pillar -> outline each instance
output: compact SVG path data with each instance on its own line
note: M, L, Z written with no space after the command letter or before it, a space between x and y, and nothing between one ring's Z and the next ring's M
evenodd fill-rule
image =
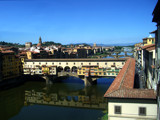
M84 81L85 86L90 86L94 83L93 82L91 77L86 77L85 76Z

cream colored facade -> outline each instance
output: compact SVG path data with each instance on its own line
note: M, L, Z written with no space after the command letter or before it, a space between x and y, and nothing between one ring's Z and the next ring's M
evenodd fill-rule
M43 65L35 65L34 62L31 66L31 64L25 64L23 70L24 74L39 75L57 75L57 66L49 65L51 66Z
M153 102L149 103L145 102L145 100L141 100L141 103L133 102L129 102L125 101L124 103L116 102L108 102L108 120L156 120L157 116L157 104L155 103L151 103ZM141 107L146 108L146 115L139 115L139 108ZM115 106L121 106L121 114L115 114ZM134 101L133 98L132 101Z
M120 59L39 59L25 60L25 61L24 65L28 66L28 64L31 68L36 66L37 65L43 65L50 66L54 65L58 67L63 67L61 68L65 69L65 67L69 67L71 69L74 67L81 67L85 65L98 65L99 67L106 68L112 68L110 67L114 65L118 68L122 68L125 63L126 59L122 58L123 59L118 58Z

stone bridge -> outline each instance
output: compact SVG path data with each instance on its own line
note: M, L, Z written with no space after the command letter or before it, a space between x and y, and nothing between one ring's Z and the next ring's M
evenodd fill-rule
M24 67L23 65L24 73L24 74L37 75L44 76L42 77L46 79L46 81L49 81L49 79L54 79L55 77L66 76L72 76L80 78L83 80L86 86L88 85L92 85L92 84L97 78L101 77L114 76L114 77L119 73L115 71L117 70L115 69L121 69L125 63L126 59L124 58L119 58L115 59L109 58L111 59L26 59L24 62ZM110 68L114 68L115 72L115 73L112 72L114 71Z

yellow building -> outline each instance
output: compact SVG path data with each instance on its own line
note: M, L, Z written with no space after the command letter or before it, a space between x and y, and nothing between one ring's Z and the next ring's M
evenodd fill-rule
M15 56L13 51L9 51L9 50L7 51L2 51L0 55L1 57L1 66L0 64L1 68L1 79L0 79L1 81L4 80L15 78L21 75L22 73L22 67L21 62L19 58L20 57Z
M117 76L120 70L121 69L116 68L113 64L110 68L106 68L100 67L97 65L88 65L84 66L80 67L82 68L78 68L77 74L80 76L86 76L84 77L95 76Z
M146 38L143 38L143 45L145 46L146 45L155 44L155 38L154 38L151 36L150 36Z

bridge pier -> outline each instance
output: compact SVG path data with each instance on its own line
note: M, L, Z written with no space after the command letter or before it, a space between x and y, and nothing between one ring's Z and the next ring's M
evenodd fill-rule
M46 76L48 75L42 77L46 80L46 84L53 84L54 80L57 76Z
M85 76L84 81L85 86L91 86L92 84L92 78L90 77L86 77Z
M94 84L96 84L96 82L97 78L87 77L86 77L82 80L84 80L84 85L86 86L90 86Z

